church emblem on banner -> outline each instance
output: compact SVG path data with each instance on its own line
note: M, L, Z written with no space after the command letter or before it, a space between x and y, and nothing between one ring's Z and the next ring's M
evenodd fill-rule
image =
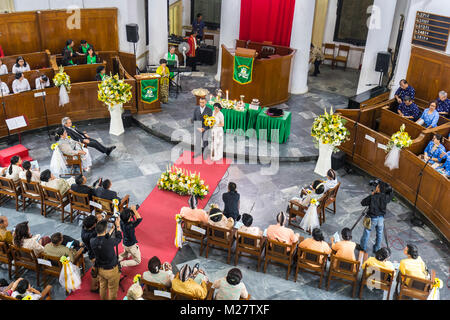
M254 59L254 58L235 56L234 59L234 73L233 80L239 83L240 84L244 85L252 82L253 65Z
M148 80L142 80L141 83L141 100L146 103L150 104L158 100L159 79L150 79Z

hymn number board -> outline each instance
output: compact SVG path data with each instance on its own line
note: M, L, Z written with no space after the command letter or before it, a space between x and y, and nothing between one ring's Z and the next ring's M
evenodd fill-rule
M439 16L439 15L423 12L418 11L416 17L415 25L412 43L418 45L429 48L442 51L446 51L446 49L450 31L450 17Z

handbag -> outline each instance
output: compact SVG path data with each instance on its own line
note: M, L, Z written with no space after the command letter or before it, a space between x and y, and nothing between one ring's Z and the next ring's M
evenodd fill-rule
M371 220L370 216L366 215L364 218L363 223L364 228L369 229L367 230L371 230Z

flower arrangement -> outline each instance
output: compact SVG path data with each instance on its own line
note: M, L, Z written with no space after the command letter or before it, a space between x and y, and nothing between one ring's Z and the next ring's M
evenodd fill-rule
M160 190L164 190L171 191L183 196L188 195L194 195L199 198L202 199L208 194L209 190L209 186L205 184L204 180L201 180L200 174L189 172L187 170L179 168L173 166L167 169L162 174L157 184L157 185Z
M209 95L209 91L207 89L201 88L197 88L199 89L194 89L190 92L195 96L203 96L203 97L207 95L208 93Z
M59 67L59 72L57 73L53 79L53 81L56 87L66 86L65 87L68 93L69 92L70 92L71 87L71 83L70 78L64 71L63 65Z
M310 204L312 205L319 206L319 204L320 204L318 200L313 198L312 200L311 198Z
M400 149L409 147L412 144L412 140L410 136L405 130L405 126L404 124L400 127L400 131L399 131L392 135L392 136L388 143L386 152L389 152L394 146Z
M58 148L59 143L55 143L51 145L51 149L53 152L56 148L57 146Z
M98 100L106 104L111 107L120 104L124 104L130 101L132 97L132 86L129 84L124 82L124 80L120 80L117 74L113 76L105 76L104 80L98 85Z
M333 146L333 147L337 147L345 141L349 139L349 132L345 126L346 120L340 116L333 113L332 107L329 114L325 109L325 114L318 116L314 121L311 132L311 136L314 138L317 143L329 144Z
M133 283L139 283L141 279L142 275L141 277L141 274L136 274L134 278L133 279Z
M205 120L204 121L205 126L212 127L213 127L216 121L215 117L211 116L212 117L208 117L206 114L204 117Z

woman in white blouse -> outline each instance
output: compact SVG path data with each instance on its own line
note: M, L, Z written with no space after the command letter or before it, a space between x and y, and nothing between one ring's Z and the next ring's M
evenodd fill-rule
M8 74L8 70L6 65L4 64L3 63L1 59L0 60L0 75L3 75Z
M25 180L29 183L30 182L40 182L40 175L39 171L35 170L31 170L31 163L28 161L24 161L22 165L23 170L19 173L19 176L21 180Z
M13 156L10 161L10 166L7 166L9 167L3 169L2 175L8 179L12 179L15 183L19 183L20 181L20 173L24 170L19 166L23 163L22 162L21 158L18 156Z
M16 73L15 74L20 72L21 73L28 71L30 71L30 65L22 58L24 57L19 56L16 61L16 64L14 64L12 69L12 73Z
M15 79L17 80L14 80L12 86L14 94L15 93L20 93L26 91L30 91L31 89L30 85L28 81L23 75L23 73L19 73L21 72L17 73L16 72Z
M4 82L3 83L0 79L0 96L5 96L9 94L10 92L8 85Z
M38 256L44 251L43 240L39 234L33 236L30 232L29 225L28 227L28 222L23 222L16 225L13 237L13 241L14 245L20 247L18 248L23 248L31 250Z
M327 173L327 180L324 185L325 189L325 192L336 187L338 183L337 179L336 178L336 173L333 169L329 169Z
M47 76L45 75L41 75L40 77L36 78L35 83L35 88L36 90L40 90L45 88L50 87L50 82Z

